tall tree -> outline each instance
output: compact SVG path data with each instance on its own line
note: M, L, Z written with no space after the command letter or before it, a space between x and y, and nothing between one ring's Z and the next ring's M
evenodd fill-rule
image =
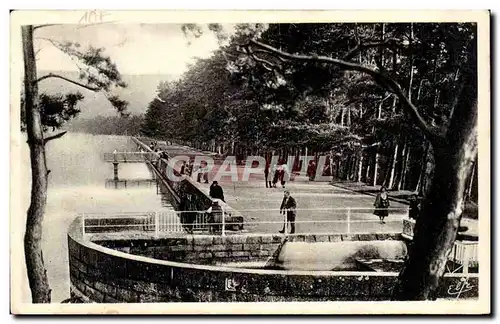
M430 149L419 148L420 155L427 151L431 155L425 173L432 181L419 180L427 184L423 191L425 196L422 213L416 224L414 241L409 252L409 258L399 278L393 297L399 300L433 299L446 265L448 255L452 249L462 214L466 185L477 151L477 32L475 24L468 23L412 24L273 24L265 28L242 26L236 49L239 53L232 66L254 84L260 100L291 113L301 96L320 95L325 96L342 86L338 83L347 82L349 76L356 76L345 88L358 88L357 82L366 76L383 91L375 96L380 111L375 115L377 123L394 126L384 130L386 140L372 145L385 147L385 156L397 155L396 148L389 149L407 128L413 140L423 135ZM339 109L341 126L346 123L346 112L350 111L345 105ZM395 163L386 163L386 178L390 181L390 170ZM387 93L392 94L388 106L382 102ZM373 96L377 91L360 92L360 96ZM418 93L413 101L414 89ZM358 126L366 128L366 123Z
M435 159L435 170L430 189L424 200L422 214L416 223L414 240L409 253L409 258L399 278L397 288L394 293L394 298L398 300L411 300L432 299L444 272L447 259L454 243L462 214L466 184L477 150L477 70L476 65L477 37L476 26L472 24L451 24L431 25L421 24L420 31L430 31L439 37L432 47L437 47L436 64L440 67L447 66L460 69L460 75L454 96L454 103L449 106L451 118L432 123L428 122L410 99L398 80L411 78L406 74L403 79L396 74L390 73L382 67L374 67L350 61L351 53L373 46L385 48L396 44L399 51L404 52L406 47L395 40L391 44L387 40L365 44L359 37L356 44L340 60L329 56L294 54L295 50L288 52L266 43L266 39L250 39L246 45L254 52L260 52L256 60L266 60L269 67L278 70L283 61L290 62L299 65L310 64L326 67L335 67L341 70L356 71L369 76L384 89L394 94L404 110L432 145ZM435 111L435 99L432 107L428 107L422 111L434 113L434 119L438 116L444 116ZM444 54L450 58L442 65Z
M92 91L104 91L108 99L119 112L124 113L128 103L109 93L114 86L126 87L117 69L108 56L103 55L103 49L90 48L86 51L80 51L79 44L73 42L59 43L50 41L59 49L77 59L85 67L80 69L80 81L73 80L57 74L51 73L38 78L33 40L35 29L46 27L42 25L38 26L28 25L22 27L22 40L24 67L24 109L32 174L30 204L27 214L26 229L24 239L24 250L28 277L33 303L51 303L51 292L44 263L42 247L43 221L47 198L48 171L46 157L45 145L50 141L63 136L65 131L45 138L43 116L51 115L42 112L42 103L38 91L38 83L50 78L58 78ZM71 102L78 101L80 96L69 98Z

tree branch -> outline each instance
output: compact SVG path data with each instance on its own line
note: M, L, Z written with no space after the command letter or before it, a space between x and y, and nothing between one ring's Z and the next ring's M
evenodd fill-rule
M50 42L53 46L60 50L63 45L62 43L49 38L43 37L34 37L34 39L38 40L42 40Z
M384 47L391 49L394 47L398 47L397 43L399 40L392 38L390 38L380 42L376 42L362 43L358 41L358 44L345 55L342 59L344 60L348 60L354 57L360 50L369 48Z
M83 69L78 63L75 59L74 55L72 55L65 51L63 48L64 45L62 43L49 38L41 37L35 37L35 39L37 39L47 41L51 43L54 47L66 55L68 55L68 56L78 69L81 73L83 70Z
M266 50L260 49L252 49L253 53L263 53L277 58L282 62L286 62L286 60L282 57L279 56L277 57L270 52Z
M395 94L400 100L415 123L428 137L430 141L439 141L442 136L434 127L429 126L420 114L417 109L405 94L400 85L393 79L386 74L378 70L374 69L355 63L323 56L312 56L292 54L282 51L271 46L252 39L250 42L255 45L264 49L278 56L294 60L333 64L345 70L359 71L370 75L375 81Z
M34 26L33 29L34 30L38 29L39 28L54 26L56 26L59 24L41 24L43 25Z
M265 59L261 58L259 58L251 48L248 48L248 51L252 58L257 62L261 63L263 66L265 68L270 71L274 69L273 68L280 70L282 69L281 66L280 66L269 61Z
M57 134L50 136L44 139L44 144L48 143L50 141L61 137L67 133L67 131L62 131L64 132L61 132Z
M59 75L58 74L51 73L39 78L33 82L37 83L46 79L51 78L58 78L66 81L92 91L96 92L100 90L99 88L89 86L78 82Z

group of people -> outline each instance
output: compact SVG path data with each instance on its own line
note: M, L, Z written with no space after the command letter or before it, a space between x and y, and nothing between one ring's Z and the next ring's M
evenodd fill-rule
M284 163L280 164L275 164L271 166L267 163L264 171L266 188L276 188L277 183L280 182L282 188L285 188L286 181L289 176L289 172L288 165Z
M197 182L201 183L202 179L204 183L208 183L208 166L206 163L202 162L202 164L195 170L194 169L194 161L190 160L188 164L185 160L182 164L180 170L180 174L183 175L189 175L187 176L191 177L194 171L195 172L197 173Z
M190 176L192 175L193 167L194 164L193 160L190 160L188 164L186 161L183 161L183 162L180 169L180 174L182 175L186 175Z
M149 146L149 148L153 151L155 151L158 147L158 143L155 139L155 141L152 141Z
M297 204L295 199L290 194L290 190L285 190L283 199L280 208L280 214L286 215L286 219L284 222L283 229L279 232L284 234L287 224L289 224L291 229L290 234L295 233L295 222L297 214L296 212ZM382 186L376 197L374 204L374 215L378 216L381 224L385 224L384 219L389 216L389 209L390 205L389 198L386 187ZM416 220L421 211L422 201L422 197L418 197L417 195L413 195L410 199L409 217Z
M209 190L209 196L213 199L211 207L207 210L208 220L210 227L210 232L220 232L222 224L223 211L221 206L221 202L225 203L224 191L217 181L213 181ZM280 215L283 215L283 226L279 233L286 233L288 226L290 229L289 234L294 234L296 231L297 201L292 197L289 190L284 190L284 195L280 207ZM382 187L376 197L374 204L374 215L378 216L381 224L385 224L384 219L389 216L389 209L390 203L386 188ZM410 217L415 219L420 209L420 199L416 198L410 202Z
M295 199L291 195L289 190L285 190L283 199L280 206L280 215L284 215L284 221L282 230L278 231L284 234L288 225L290 226L290 234L295 234L295 226L296 212L297 204ZM218 211L222 212L220 207L219 200L225 203L223 188L218 184L218 181L213 181L210 187L209 192L209 196L214 200L210 209L210 221L213 223L220 223L219 218ZM219 229L219 226L214 228Z
M389 214L389 207L390 205L386 187L382 186L379 193L377 195L374 204L375 209L374 214L379 217L381 224L386 224L384 220ZM416 220L421 211L422 205L422 197L415 195L409 196L409 218Z
M297 202L291 195L289 190L284 190L284 195L280 207L280 215L284 216L283 228L279 232L284 234L288 226L290 228L290 234L296 233ZM221 202L225 202L224 191L217 181L213 181L209 190L209 196L213 199L213 203L209 210L210 222L217 226L210 229L220 230L220 223L222 215ZM266 164L264 172L265 176L266 188L276 188L278 181L284 189L289 172L288 167L285 163L272 165ZM385 218L389 216L390 202L386 187L382 186L375 199L373 214L379 218L381 224L385 224ZM410 198L410 211L409 218L416 219L421 209L421 198L415 195ZM202 163L195 172L197 172L197 182L201 182L208 183L208 179L207 164ZM193 159L188 162L184 162L181 166L180 173L191 176L194 170ZM316 166L313 160L307 170L308 177L314 177L316 170Z
M224 212L222 206L223 203L225 203L224 193L222 188L217 181L213 181L212 185L210 186L210 190L209 194L212 199L212 203L210 207L205 212L206 221L208 224L208 228L210 233L220 233L222 226L222 219ZM181 211L181 222L188 233L193 233L193 226L196 220L196 212L187 210L188 209L188 201L187 197L181 197L181 203L179 207Z
M217 181L213 181L212 185L210 187L210 192L209 194L212 199L212 203L205 215L207 223L209 224L209 230L211 233L220 232L222 227L222 220L223 210L221 204L225 202L224 193L222 188ZM194 224L197 216L197 212L189 210L189 200L186 193L181 198L179 207L181 219L183 226L188 233L192 233L194 228Z
M158 145L158 142L155 140L150 143L149 147L151 150L152 151L158 154L158 159L155 163L159 163L159 160L162 159L168 160L169 158L169 156L167 152L162 150ZM142 147L140 151L143 152Z

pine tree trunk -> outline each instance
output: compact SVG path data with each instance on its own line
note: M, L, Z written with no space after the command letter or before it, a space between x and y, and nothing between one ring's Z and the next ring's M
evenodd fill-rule
M358 171L357 169L359 164L358 159L359 159L357 155L353 155L351 169L350 180L352 181L356 181Z
M40 113L38 105L38 87L36 83L37 78L35 57L33 45L33 26L22 26L22 36L24 60L24 67L25 73L24 77L26 122L28 141L30 151L31 173L32 177L31 200L27 214L26 229L24 240L24 250L29 284L32 296L32 303L51 303L51 290L49 286L46 270L44 263L42 248L43 220L45 211L47 196L47 171L44 139Z
M477 152L477 71L475 67L476 59L474 54L470 70L466 70L462 81L465 86L461 92L459 100L445 135L441 138L433 139L433 146L435 165L435 171L430 190L423 203L422 212L417 220L415 225L413 242L409 251L409 257L403 270L400 274L393 296L394 300L421 300L434 299L442 277L444 273L449 254L453 247L463 211L465 190Z
M352 155L350 164L349 179L351 181L355 181L356 172L357 166L357 157L354 155Z
M398 190L400 189L404 171L404 166L407 148L406 140L401 140L400 143L400 148L398 152L396 165L395 166L394 180L392 186L390 187L394 190Z
M384 174L383 180L381 181L381 185L387 187L385 188L389 188L389 182L392 168L393 160L393 156L392 152L394 148L394 144L391 144L390 150L389 150L391 153L387 162L386 163L381 169L385 171L383 174Z
M435 154L433 150L433 146L429 143L427 153L425 161L423 164L424 171L422 175L422 179L419 194L425 197L429 191L432 183L432 179L435 172Z
M378 169L379 159L379 153L377 152L375 156L374 167L373 175L372 186L376 186L377 184Z
M357 173L356 182L361 182L362 180L362 174L364 158L363 154L361 154L359 160L358 172Z
M477 156L474 161L470 177L469 182L466 193L466 199L467 201L471 199L471 195L474 182L476 174L477 158Z
M397 189L398 190L404 190L408 187L406 185L408 169L408 164L410 155L410 151L411 151L407 143L406 146L406 151L404 157L403 155L404 161L402 166L402 170L401 180Z
M389 180L387 186L387 188L392 188L394 179L396 166L397 162L397 157L399 149L399 145L397 144L396 144L390 166L390 171Z
M371 164L372 157L370 153L369 158L367 157L366 169L365 176L365 183L368 183L370 178Z
M430 147L430 143L426 143L425 146L424 154L422 156L420 173L419 176L415 191L416 193L417 191L419 195L422 195L424 191L423 189L423 185L426 172L428 157L429 153L431 149Z

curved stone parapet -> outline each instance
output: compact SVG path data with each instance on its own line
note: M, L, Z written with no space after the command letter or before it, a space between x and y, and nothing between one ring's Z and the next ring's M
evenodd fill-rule
M261 260L268 258L271 253L261 253L265 248L266 243L279 245L281 241L273 236L252 236L236 235L231 244L242 247L239 251L215 251L227 245L223 237L211 236L196 237L192 235L176 238L166 238L155 243L144 238L134 243L134 239L115 239L115 248L103 247L104 239L98 244L88 239L97 237L82 236L81 221L78 217L70 226L68 234L69 265L72 297L78 297L87 302L109 303L166 302L203 302L310 301L355 300L389 300L398 274L394 272L340 271L315 271L256 269L240 268L214 264L196 264L198 257L201 262L202 253L223 257L245 255L250 262L252 255ZM453 298L464 298L477 297L478 275L447 274L438 297ZM185 257L189 254L197 257L181 262L164 260L132 254L131 245L138 251L153 247L150 251L166 250L176 252ZM465 282L474 289L458 292ZM296 236L301 240L310 242L312 238ZM127 249L116 247L120 245L129 247L129 253L123 252ZM166 258L178 258L168 254Z

